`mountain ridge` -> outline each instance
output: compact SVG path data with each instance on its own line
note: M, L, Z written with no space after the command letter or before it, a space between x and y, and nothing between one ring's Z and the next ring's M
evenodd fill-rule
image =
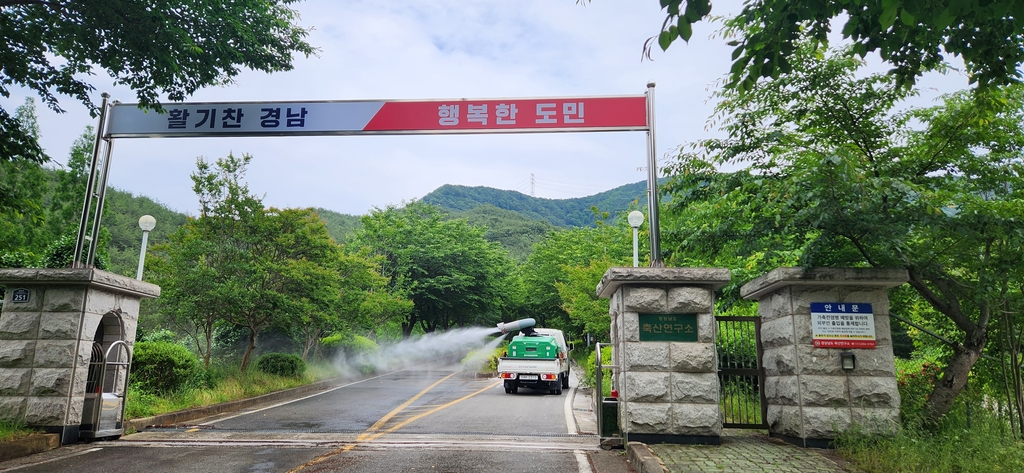
M455 212L464 212L482 205L491 205L500 209L516 212L532 219L545 221L557 227L589 227L595 225L595 216L591 208L595 207L601 212L610 212L613 216L631 208L646 208L646 180L621 186L589 196L565 199L552 199L533 197L517 191L497 189L483 186L467 186L446 184L425 195L421 201Z

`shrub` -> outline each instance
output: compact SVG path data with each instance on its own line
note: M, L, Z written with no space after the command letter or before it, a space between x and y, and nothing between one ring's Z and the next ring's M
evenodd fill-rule
M70 266L74 258L74 254L77 241L77 235L73 234L66 234L51 243L44 251L41 258L42 266L46 268L66 268ZM109 257L103 247L99 247L94 257L93 265L98 269L105 270L109 269Z
M321 342L325 350L325 354L329 357L337 356L339 354L343 354L347 357L352 357L360 355L373 355L379 352L379 345L373 340L363 336L351 334L336 333L321 339Z
M300 356L292 354L273 353L269 353L260 357L256 364L257 370L265 373L272 374L284 377L298 377L305 373L306 365Z
M497 367L499 359L507 349L507 341L500 346L490 349L471 350L461 361L463 371L471 371L480 373L493 374L497 372Z
M942 368L936 363L932 361L916 360L900 360L897 364L897 382L901 400L900 406L901 418L904 423L910 423L918 421L923 413L925 404L937 381L941 374Z
M179 344L159 341L151 342L142 341L135 344L130 380L131 384L144 391L156 394L167 394L190 388L200 387L206 383L206 375L197 357L185 347Z
M585 374L580 383L584 386L593 387L596 383L596 351L590 351L584 366ZM612 381L612 373L610 369L603 369L603 374L602 397L607 397L610 393ZM602 366L612 365L611 355L612 347L608 346L602 346Z

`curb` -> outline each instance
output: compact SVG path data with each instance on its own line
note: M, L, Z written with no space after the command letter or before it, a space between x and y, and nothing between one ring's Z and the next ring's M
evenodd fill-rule
M637 473L668 473L669 471L665 466L662 461L651 452L647 445L639 442L629 442L626 448L629 463Z
M60 434L36 434L29 436L7 441L0 442L3 448L0 448L0 462L6 461L43 452L60 447Z
M327 390L335 386L339 379L335 378L307 385L250 398L219 404L189 409L142 418L130 419L124 422L125 434L135 431L140 431L148 427L177 424L224 413L237 411L261 404L295 398L304 395ZM40 453L60 447L59 434L39 434L8 441L0 442L0 462Z
M334 386L340 380L336 378L286 390L274 392L259 396L224 403L161 414L154 416L127 420L124 424L124 429L126 433L133 431L140 431L148 427L172 425L215 415L242 410L256 405L293 398L307 394L324 391Z

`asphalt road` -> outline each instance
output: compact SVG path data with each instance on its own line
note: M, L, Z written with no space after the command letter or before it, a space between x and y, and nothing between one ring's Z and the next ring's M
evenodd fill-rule
M571 403L574 390L565 390L561 396L541 391L522 390L516 395L506 394L497 380L465 377L458 365L445 366L422 366L345 384L313 396L202 420L189 425L147 430L116 441L74 445L0 465L0 472L80 473L143 472L219 473L266 472L306 473L336 471L369 472L623 472L630 471L620 451L599 450L594 435L577 433Z

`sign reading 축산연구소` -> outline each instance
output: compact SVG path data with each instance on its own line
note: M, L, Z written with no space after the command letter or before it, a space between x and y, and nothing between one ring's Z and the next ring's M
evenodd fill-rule
M811 314L813 346L820 348L875 348L876 344L873 312L871 304L865 303L850 303L826 302L824 303L811 303Z
M639 341L662 341L697 342L697 314L639 314L640 333Z

